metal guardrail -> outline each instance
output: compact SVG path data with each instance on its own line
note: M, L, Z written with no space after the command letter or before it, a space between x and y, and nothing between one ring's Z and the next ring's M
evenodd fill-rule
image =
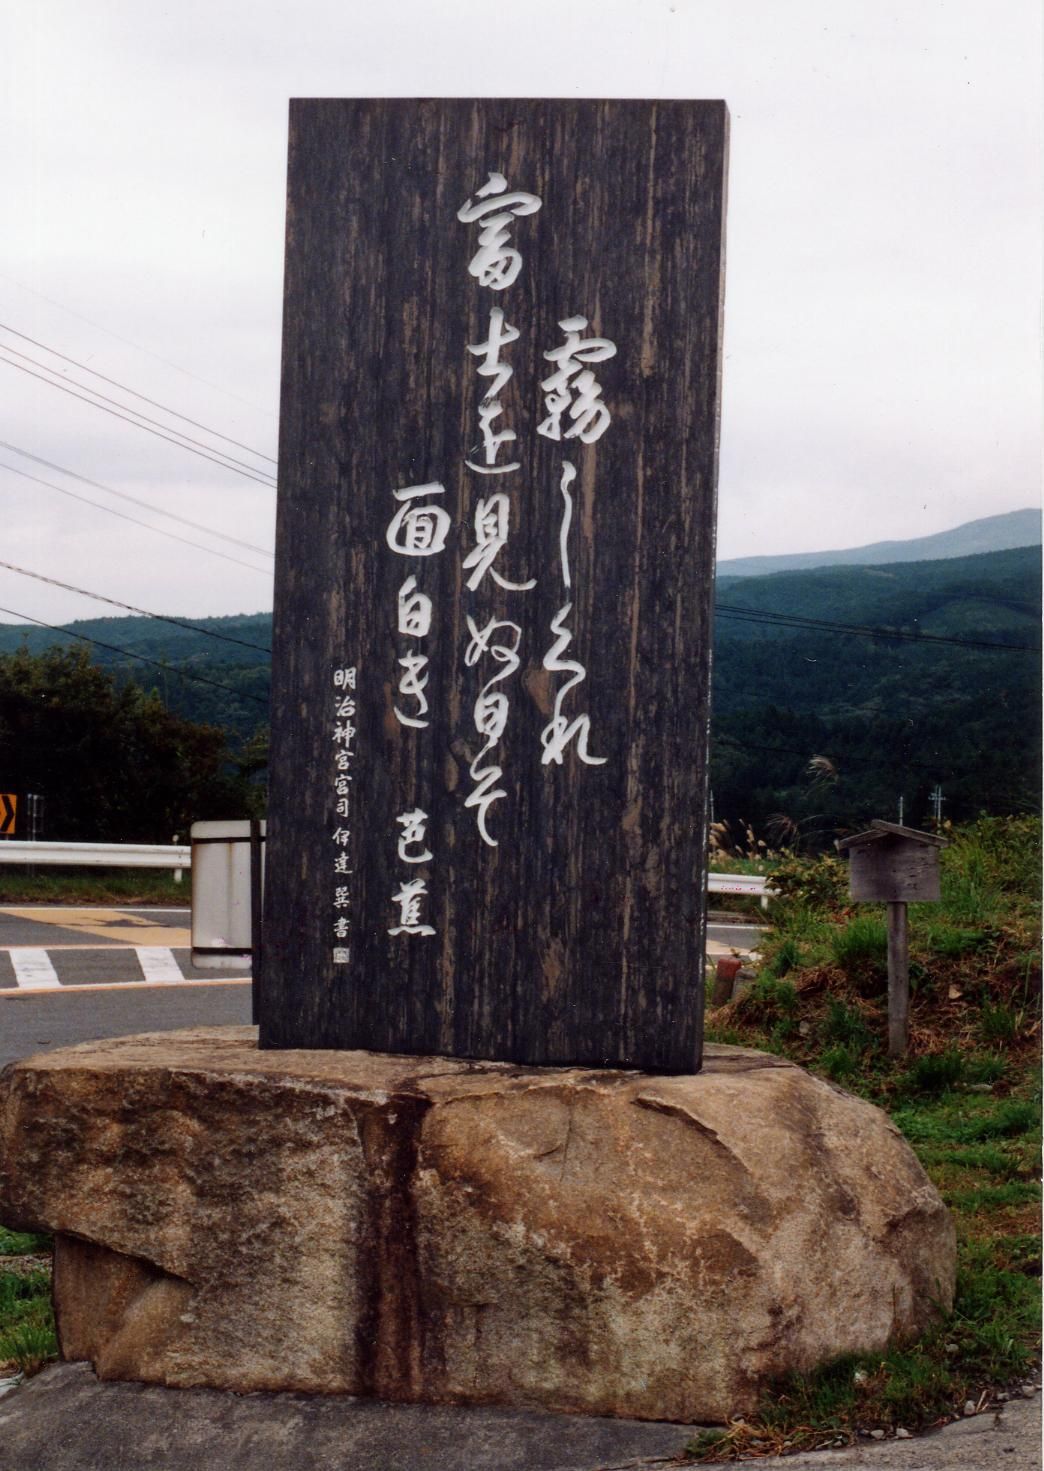
M757 896L771 896L775 891L768 886L768 879L762 875L739 874L724 874L708 873L708 893L726 893Z
M32 864L44 866L64 866L190 869L192 865L192 845L166 845L37 842L8 840L0 842L0 864ZM767 900L774 892L765 876L748 874L722 874L708 873L708 892L752 896Z
M191 867L191 847L187 845L164 845L38 842L0 840L0 864L18 864L48 866L152 868L180 870Z
M727 894L759 897L761 909L766 910L770 899L777 891L770 887L768 879L763 875L741 874L724 874L708 873L707 889L709 894Z

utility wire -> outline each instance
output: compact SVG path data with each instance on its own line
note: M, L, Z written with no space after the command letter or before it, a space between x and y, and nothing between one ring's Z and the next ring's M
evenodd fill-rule
M90 319L48 296L4 273L0 273L0 278L31 294L110 337L146 355L189 378L215 390L270 418L270 411L262 410L256 405L236 394L193 373L176 363Z
M135 417L129 422L136 423L140 427L150 425L157 429L168 431L177 438L171 442L180 443L184 442L184 447L191 445L220 457L219 463L228 462L228 467L237 466L274 480L270 472L232 456L219 448L198 440L164 421L156 420L127 404L79 382L69 379L61 372L2 342L3 350L58 380L50 386L79 389L93 397L83 400L100 408L104 404L109 404ZM5 358L1 360L15 367L21 366ZM50 383L50 379L42 377L41 381Z
M1 329L41 349L83 371L159 409L164 412L273 464L278 464L276 459L181 413L102 373L64 354L4 323L0 323Z
M172 674L179 678L186 679L222 690L241 699L249 700L268 709L269 702L246 691L240 691L231 686L133 652L43 621L1 606L0 612L25 622L56 632L64 638L73 638L85 643L105 649L163 670L165 674Z
M95 500L30 474L19 468L0 461L0 467L35 483L49 488L69 497L185 545L251 570L267 578L271 576L271 569L262 569L239 558L199 543L141 520L117 509L103 505Z
M726 732L712 732L711 745L722 742L746 750L762 753L794 755L800 757L807 762L810 758L808 749L803 750L790 747L771 746L745 741ZM842 753L838 755L838 761L847 766L859 766L874 770L881 770L881 761L847 755ZM940 762L928 763L910 761L900 757L896 764L901 763L904 769L914 769L935 773L939 770ZM824 753L829 755L829 749L838 749L828 742Z
M847 633L860 636L915 642L962 646L988 650L1041 652L1041 646L968 639L865 626L856 626L801 616L776 613L734 605L715 603L715 615L754 623Z
M271 559L273 554L262 547L230 535L141 499L91 479L4 441L0 440L0 448L8 450L86 485L160 515L196 530L247 550L252 550Z
M271 655L271 648L165 615L160 615L100 594L94 593L57 579L19 567L0 559L0 567L35 580L154 620L163 622L205 636Z
M108 414L169 442L235 473L272 489L276 487L273 480L265 479L249 470L241 469L230 463L170 435L106 406L95 399L75 392L68 385L57 382L0 354L0 362L12 367Z

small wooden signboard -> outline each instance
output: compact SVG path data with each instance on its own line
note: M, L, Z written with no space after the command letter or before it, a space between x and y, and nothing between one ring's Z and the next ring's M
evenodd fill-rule
M705 818L727 115L723 102L448 100L291 103L269 839L260 1010L262 1047L329 1047L692 1072L701 1064L706 830Z
M938 835L875 819L869 830L837 841L835 847L849 858L849 896L858 901L887 902L887 940L889 1056L902 1056L908 1047L909 979L908 902L939 902L941 895L940 850L948 844Z
M916 902L938 902L941 896L940 849L946 845L945 840L933 834L876 819L869 831L837 841L838 850L848 854L850 869L850 896L857 901Z

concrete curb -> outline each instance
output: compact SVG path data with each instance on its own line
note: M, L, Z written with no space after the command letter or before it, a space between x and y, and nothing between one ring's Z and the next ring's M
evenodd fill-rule
M395 1404L340 1396L309 1396L286 1393L241 1395L211 1390L174 1390L138 1384L101 1383L85 1363L54 1365L0 1401L0 1471L284 1471L473 1471L591 1471L595 1468L661 1464L677 1455L698 1427L556 1415L538 1411Z
M173 1390L137 1384L100 1383L86 1364L58 1364L5 1396L0 1404L0 1471L292 1471L597 1471L638 1471L671 1465L698 1427L571 1416L489 1407L462 1408L394 1404L350 1398L275 1394L236 1395L212 1390ZM760 1471L892 1471L985 1471L996 1466L1008 1471L1040 1471L1040 1396L1036 1395L952 1424L936 1434L917 1439L862 1443L848 1448L752 1462Z

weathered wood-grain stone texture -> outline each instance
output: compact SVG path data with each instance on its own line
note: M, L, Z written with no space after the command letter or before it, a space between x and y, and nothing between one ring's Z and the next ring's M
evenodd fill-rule
M291 105L269 846L261 1006L261 1046L363 1048L402 1053L696 1071L701 1057L706 778L727 112L722 102L301 100ZM573 330L579 333L558 440L548 435L547 379L567 363L547 357ZM480 572L479 502L503 494L502 540L488 569ZM430 545L413 555L394 548L393 517L429 506ZM348 811L336 812L337 709L351 711ZM399 597L407 580L432 606L426 633L403 633ZM496 197L509 215L503 241L483 244ZM590 716L552 760L555 714L563 727ZM509 332L494 356L473 351L496 332L495 308ZM495 389L502 412L482 430L480 400ZM585 358L582 342L607 338L616 354ZM426 495L396 500L395 491L438 485ZM511 203L520 191L540 199L536 210ZM352 669L356 686L333 684L335 671ZM508 430L517 437L491 448L489 436ZM423 880L411 912L402 894ZM582 371L595 375L584 409ZM513 370L498 386L494 364Z

